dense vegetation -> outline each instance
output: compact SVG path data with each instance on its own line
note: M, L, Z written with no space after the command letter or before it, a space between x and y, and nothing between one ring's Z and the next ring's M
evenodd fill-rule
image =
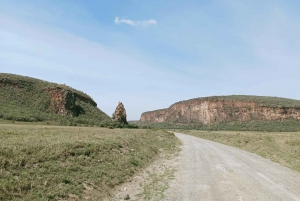
M174 129L195 130L199 130L222 131L257 131L280 132L291 132L300 131L300 122L296 120L292 120L278 121L265 121L255 120L243 122L236 121L234 122L224 122L207 125L199 123L195 124L191 124L171 123L167 122L163 123L149 124L140 124L140 126L145 127L151 127L163 129Z
M163 152L165 154L172 153L177 150L178 140L173 134L159 130L153 130L149 129L143 130L114 129L82 127L64 127L29 125L0 124L0 200L55 200L64 199L81 200L85 199L92 200L101 200L110 194L115 186L127 181L135 173L150 163Z
M285 166L300 172L300 132L286 133L278 133L274 132L270 133L264 132L234 132L214 131L210 132L204 131L188 131L186 130L181 132L198 137L222 143L228 145L236 147L250 152L255 153L265 158L271 159L272 161L277 162Z
M115 125L108 116L98 108L93 105L80 100L76 100L76 105L81 108L83 112L76 117L66 116L61 116L54 113L50 108L50 99L49 94L45 92L47 89L60 88L63 90L78 94L94 103L93 99L83 92L76 90L65 85L61 85L44 81L38 79L10 74L0 73L0 117L6 120L31 122L44 121L51 124L68 125L89 125L110 126Z
M261 96L241 95L232 95L228 96L216 96L208 97L198 98L182 101L179 102L187 102L185 103L203 100L228 101L242 101L253 102L257 103L262 106L271 107L276 107L287 108L291 107L296 108L300 108L300 101L298 100L284 98L278 97Z
M92 99L91 97L83 92L72 88L64 84L58 84L50 82L45 81L38 79L30 77L17 75L14 74L0 73L0 83L9 83L12 85L19 86L17 87L22 88L28 91L33 91L35 90L51 88L60 87L66 90L72 91L72 92L80 94L85 97L88 98Z

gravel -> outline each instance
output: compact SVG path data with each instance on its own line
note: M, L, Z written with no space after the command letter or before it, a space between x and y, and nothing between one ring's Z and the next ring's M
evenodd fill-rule
M175 178L170 184L170 188L165 191L165 200L174 201L183 201L203 200L207 201L214 200L226 201L263 200L269 200L273 201L282 200L286 201L295 200L300 200L300 173L287 168L277 163L272 162L257 155L232 147L195 137L178 133L174 133L183 143L183 148L178 158L174 159L173 163L177 163L178 169Z

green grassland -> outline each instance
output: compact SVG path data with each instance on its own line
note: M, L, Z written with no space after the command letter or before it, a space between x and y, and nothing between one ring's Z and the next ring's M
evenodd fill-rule
M243 132L221 131L207 131L185 130L180 130L180 132L202 138L222 143L228 145L236 147L250 152L255 153L263 157L279 163L296 171L300 172L300 132L287 132L283 133L279 132Z
M226 122L216 123L208 125L202 124L201 123L193 124L173 123L169 122L150 124L144 124L138 123L142 127L150 127L162 129L172 129L195 130L218 131L257 131L280 132L295 132L300 131L300 122L296 120L290 119L291 120L279 121L269 121L255 120L243 122L236 121L234 122Z
M0 124L0 200L56 200L63 199L82 200L85 194L87 189L94 189L97 193L89 200L100 200L109 195L116 186L127 181L136 173L162 154L174 153L178 148L179 141L174 135L161 130L149 129L111 129L91 127L73 127L34 125Z
M84 93L67 86L44 81L38 79L17 75L0 73L0 84L3 83L11 85L9 86L4 86L0 87L0 118L13 121L34 122L46 121L51 122L55 122L61 125L108 125L111 121L110 117L103 112L97 107L80 100L76 100L76 105L84 111L78 117L64 116L57 115L50 110L50 97L44 90L60 87L63 90L72 92L89 99L93 101L91 97Z

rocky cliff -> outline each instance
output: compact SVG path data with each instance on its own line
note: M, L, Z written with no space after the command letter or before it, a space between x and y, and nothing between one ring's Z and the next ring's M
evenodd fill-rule
M46 89L45 92L50 95L50 109L57 114L64 115L78 116L80 113L84 112L81 107L80 107L76 101L82 101L96 107L97 105L93 100L80 94L74 92L70 90L66 90L60 87L58 87L54 88Z
M294 119L300 121L300 101L296 100L273 97L245 96L220 96L218 97L213 97L199 98L178 102L165 109L148 112L146 112L141 115L140 122L145 123L160 123L164 122L183 123L195 123L210 124L220 122L240 121L261 120L279 120Z
M112 119L98 108L96 102L88 95L80 91L63 84L58 84L45 81L29 77L11 74L0 73L0 118L3 116L8 119L42 119L49 120L53 119L50 115L55 114L60 116L73 117L82 117L79 122L92 122L109 121Z
M78 105L76 101L81 101L89 104L95 107L98 106L93 99L86 95L69 87L52 83L48 83L37 79L8 74L2 74L3 77L0 77L0 88L13 88L15 92L21 95L22 93L26 92L44 93L48 95L49 103L48 107L49 107L51 111L57 114L65 116L65 115L78 116L82 112L82 108Z

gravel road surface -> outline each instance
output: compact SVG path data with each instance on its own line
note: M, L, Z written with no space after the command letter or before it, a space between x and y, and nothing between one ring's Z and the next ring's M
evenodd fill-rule
M300 200L300 173L287 168L279 164L272 162L257 155L232 147L195 137L179 133L175 133L178 138L183 141L183 148L180 155L177 159L177 163L179 169L175 175L176 179L171 182L169 189L165 191L165 200L175 201L179 200L190 201L198 200L211 201L209 200L240 201L269 200L274 201L281 200L285 201L296 200Z

